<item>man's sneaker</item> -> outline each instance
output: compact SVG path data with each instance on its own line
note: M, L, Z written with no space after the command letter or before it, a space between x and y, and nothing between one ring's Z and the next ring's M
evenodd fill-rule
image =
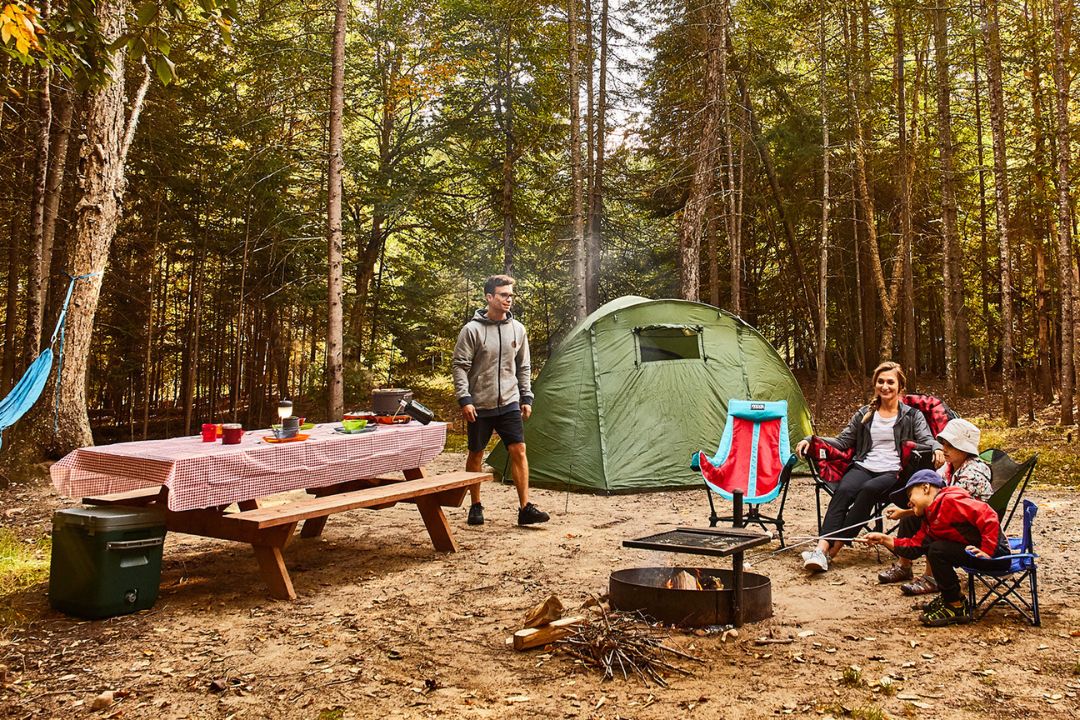
M930 605L920 618L923 624L929 627L939 627L970 622L971 616L967 602L965 598L959 606L954 606L945 602Z
M484 523L483 507L481 503L473 503L470 507L467 522L468 525L483 525Z
M804 568L813 572L824 572L828 570L829 561L827 556L819 548L815 550L803 553Z
M532 503L528 503L519 509L518 518L518 525L524 525L542 523L546 522L550 519L548 514L540 510Z
M883 571L879 572L878 577L879 584L887 584L911 581L913 576L912 567L908 564L895 563L890 567Z

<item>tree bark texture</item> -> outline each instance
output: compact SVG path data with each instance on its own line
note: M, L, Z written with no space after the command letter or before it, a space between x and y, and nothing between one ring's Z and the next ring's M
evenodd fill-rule
M1075 291L1073 271L1073 258L1070 196L1071 156L1069 119L1069 90L1071 82L1067 65L1070 53L1068 28L1072 25L1068 21L1075 5L1059 0L1053 0L1054 50L1053 72L1055 83L1055 129L1058 149L1057 160L1057 202L1056 233L1061 302L1061 347L1060 372L1061 424L1070 426L1074 422L1073 399L1075 391L1075 344L1077 339Z
M828 317L827 308L828 286L830 186L830 147L827 78L826 22L827 14L827 5L822 2L822 16L820 20L819 38L820 52L820 90L822 141L822 201L818 275L818 294L816 348L816 390L814 412L817 417L821 417L822 405L827 377L827 341Z
M600 293L599 284L603 244L604 199L605 194L604 177L606 158L606 118L608 102L607 84L608 64L608 46L609 0L601 0L599 50L598 84L594 123L595 133L595 159L592 166L592 177L590 190L588 247L586 280L588 311L592 312L600 306Z
M347 17L350 6L349 0L336 0L333 38L330 104L327 231L328 253L328 311L326 372L328 387L327 412L329 418L340 418L343 412L344 381L343 373L343 278L342 223L342 177L343 161L342 152L345 44Z
M982 29L986 51L988 88L990 96L991 128L993 144L995 188L995 209L1001 279L1001 298L1002 396L1003 408L1009 427L1017 426L1018 418L1014 395L1015 357L1013 339L1013 319L1011 269L1011 251L1009 241L1010 208L1009 203L1009 185L1007 169L1005 125L1005 111L1002 80L1001 47L1000 42L998 0L980 0L980 8Z
M580 69L578 39L578 20L580 13L577 0L567 0L568 52L568 95L570 114L571 199L573 264L572 276L574 299L573 303L575 320L579 322L588 314L587 285L587 251L585 231L582 147L581 149Z

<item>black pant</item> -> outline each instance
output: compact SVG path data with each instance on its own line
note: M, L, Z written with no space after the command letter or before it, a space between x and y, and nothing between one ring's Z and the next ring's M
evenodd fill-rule
M822 525L822 536L852 537L858 534L860 527L871 518L875 504L885 500L896 484L898 477L896 472L873 473L854 463L840 480L829 503Z
M962 599L963 595L961 591L959 578L955 568L961 565L968 566L978 570L999 571L1008 569L1010 563L1009 550L999 544L992 558L978 558L970 555L965 551L966 545L958 542L945 540L937 540L930 543L926 550L927 559L945 602L956 602Z

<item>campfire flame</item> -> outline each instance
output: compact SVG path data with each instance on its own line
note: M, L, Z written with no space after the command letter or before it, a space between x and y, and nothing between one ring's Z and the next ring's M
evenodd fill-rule
M719 578L714 576L706 576L703 583L701 571L699 568L695 568L692 574L684 570L675 570L662 587L666 589L697 590L702 590L706 589L715 590L723 590L723 585Z

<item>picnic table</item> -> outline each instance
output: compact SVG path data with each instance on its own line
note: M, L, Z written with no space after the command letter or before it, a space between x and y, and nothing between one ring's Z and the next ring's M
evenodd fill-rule
M453 552L458 549L442 507L460 507L470 487L491 479L488 473L459 472L428 476L423 468L444 449L447 424L435 422L425 425L414 423L378 426L375 430L359 434L337 433L334 424L315 425L304 442L266 443L270 430L247 431L239 444L203 443L201 435L76 449L50 468L54 487L63 496L83 499L84 504L150 506L163 510L169 531L252 544L261 574L274 598L297 598L282 553L302 521L301 537L319 537L330 514L358 508L383 509L401 502L415 503L437 551ZM308 495L288 496L267 504L268 497L303 488Z

